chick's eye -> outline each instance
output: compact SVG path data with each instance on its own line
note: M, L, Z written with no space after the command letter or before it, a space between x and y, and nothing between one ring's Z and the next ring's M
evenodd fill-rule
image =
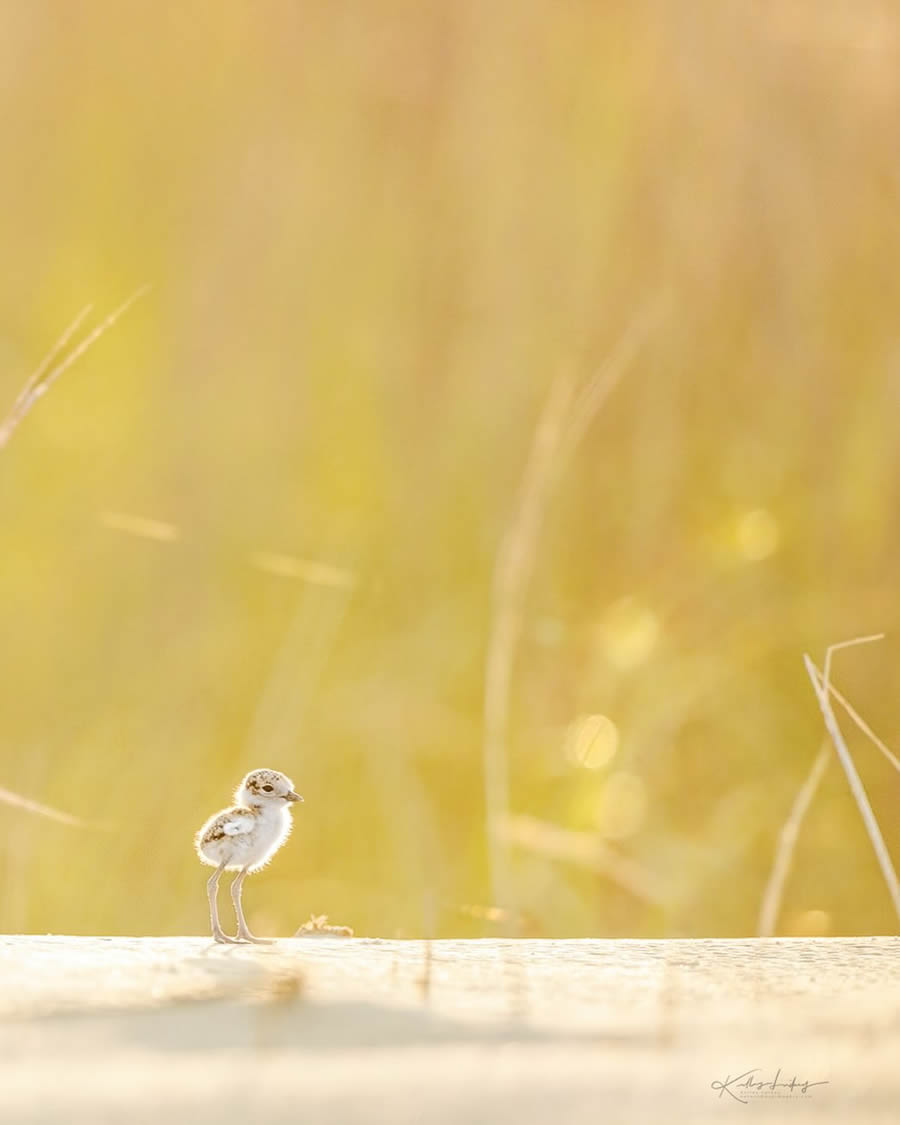
M262 787L264 792L272 792L273 790L273 786L269 784L267 784Z

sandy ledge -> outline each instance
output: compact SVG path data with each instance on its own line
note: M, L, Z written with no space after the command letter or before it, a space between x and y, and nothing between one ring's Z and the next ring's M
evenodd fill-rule
M0 1120L11 1125L97 1125L167 1121L165 1125L201 1125L238 1117L258 1123L366 1124L558 1123L674 1121L700 1125L734 1116L762 1122L897 1122L900 1107L900 938L628 941L596 940L442 941L431 943L331 938L286 939L267 947L219 947L202 938L0 936ZM759 1081L793 1078L815 1084L805 1092L712 1087L754 1068Z

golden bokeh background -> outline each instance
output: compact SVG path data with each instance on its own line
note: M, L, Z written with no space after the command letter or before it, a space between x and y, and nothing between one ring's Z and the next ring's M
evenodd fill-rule
M285 851L246 887L247 916L262 932L291 933L312 911L371 935L729 935L753 933L779 833L821 743L822 723L801 657L852 635L886 630L886 642L835 656L834 679L888 743L898 739L900 503L900 18L890 3L786 3L380 0L160 4L53 1L2 5L0 124L3 139L0 391L5 405L84 303L96 322L145 282L153 287L30 412L0 455L1 786L92 822L76 828L0 804L0 929L84 933L204 933L205 879L191 836L252 766L284 769L306 798ZM894 932L898 923L840 767L831 763L803 826L777 929L785 933ZM900 863L900 776L857 734L850 741L891 851ZM485 801L485 670L494 658L494 792L491 826Z

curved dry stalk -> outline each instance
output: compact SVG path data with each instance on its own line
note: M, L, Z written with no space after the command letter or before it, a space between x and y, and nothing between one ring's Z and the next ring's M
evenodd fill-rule
M522 482L518 509L504 537L495 563L492 591L492 607L485 673L483 765L489 863L493 904L503 907L509 906L507 880L507 847L501 831L509 813L507 745L509 698L515 653L521 631L523 603L548 495L553 463L573 397L574 385L569 377L561 376L554 383L537 427Z
M608 357L579 393L573 406L564 437L564 446L558 458L561 469L580 443L594 419L628 371L663 312L664 303L661 297L650 301L632 320Z
M607 361L577 394L573 379L563 374L554 382L535 431L520 488L518 504L501 543L494 566L491 601L491 615L485 668L483 767L490 877L494 905L509 908L507 880L507 842L502 832L509 814L507 743L512 672L521 631L524 600L546 508L554 481L587 431L590 424L628 370L660 312L663 304L657 300L644 308L630 324Z
M825 658L823 679L829 690L833 690L830 684L830 672L832 656L835 651L880 641L886 637L884 633L873 634L858 637L845 641L836 643L828 646Z

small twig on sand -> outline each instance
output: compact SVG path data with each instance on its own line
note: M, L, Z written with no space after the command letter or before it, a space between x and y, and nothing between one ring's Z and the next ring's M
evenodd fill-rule
M900 920L900 883L867 795L831 707L829 674L831 653L837 649L880 639L880 635L858 639L829 647L826 657L824 674L817 668L808 655L804 654L804 662L818 700L827 730L846 774L851 791L858 806L898 917Z
M354 932L351 927L329 924L327 915L317 915L311 914L310 919L302 925L295 933L294 937L354 937Z

